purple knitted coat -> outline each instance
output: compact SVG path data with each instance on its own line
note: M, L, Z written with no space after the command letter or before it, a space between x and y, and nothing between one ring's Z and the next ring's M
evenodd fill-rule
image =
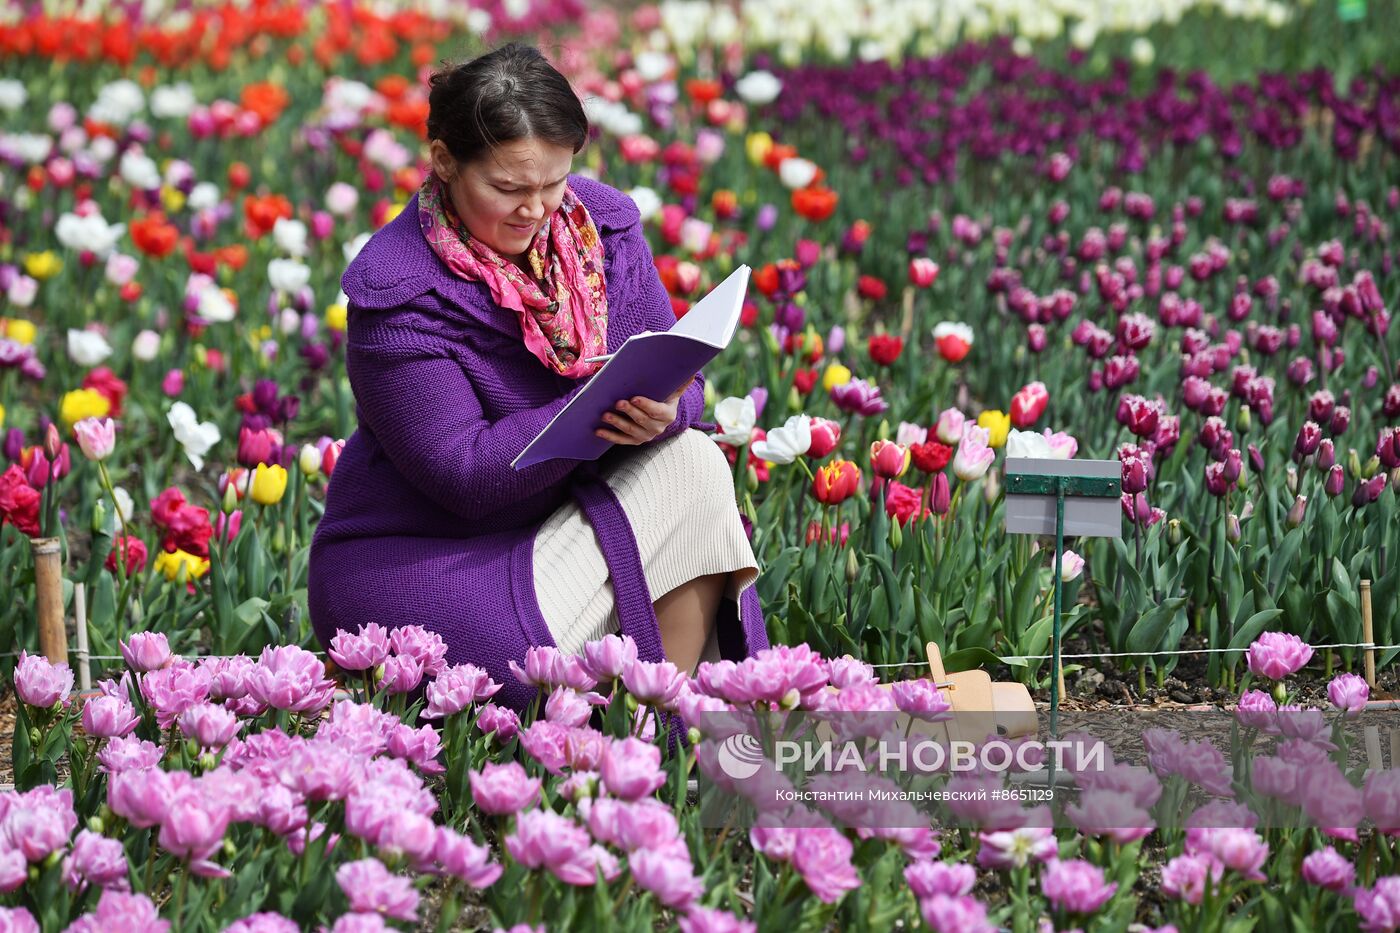
M557 459L515 472L509 463L584 384L548 371L525 347L516 314L493 303L485 285L456 278L433 253L420 230L416 196L398 216L374 235L344 273L342 287L349 300L347 366L359 423L337 463L309 556L309 607L314 629L324 645L339 630L357 631L362 624L418 624L439 633L448 645L448 663L476 663L505 685L495 700L521 711L534 699L536 689L519 683L506 666L511 659L523 664L528 646L555 644L537 603L533 574L533 541L544 520L573 496L595 530L613 582L621 628L635 639L643 660L664 659L659 630L631 526L616 497L598 475L600 463ZM634 332L669 329L675 320L631 198L600 182L573 175L569 181L597 224L603 242L609 311L608 350L613 352ZM737 606L724 599L718 625L721 654L736 660L769 646L756 590L750 586ZM678 417L660 438L669 437L699 421L703 414L703 377L697 376L678 403ZM618 447L604 457L626 456L630 448Z

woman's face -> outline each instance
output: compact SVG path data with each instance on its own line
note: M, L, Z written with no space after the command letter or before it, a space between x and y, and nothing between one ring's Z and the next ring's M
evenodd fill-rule
M573 157L571 149L534 138L527 138L500 144L478 159L468 163L457 162L440 140L434 140L431 146L433 166L439 177L445 180L455 209L471 235L507 258L518 259L524 254L545 219L558 208L562 200Z

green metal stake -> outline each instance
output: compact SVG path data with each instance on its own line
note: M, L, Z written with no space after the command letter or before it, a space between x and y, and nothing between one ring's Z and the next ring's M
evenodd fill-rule
M1052 663L1051 684L1050 723L1052 740L1058 740L1059 686L1059 676L1061 660L1062 567L1064 544L1064 518L1066 485L1064 477L1056 477L1055 485L1056 501L1056 547L1053 582ZM1052 754L1049 763L1049 791L1053 796L1056 778L1055 760Z

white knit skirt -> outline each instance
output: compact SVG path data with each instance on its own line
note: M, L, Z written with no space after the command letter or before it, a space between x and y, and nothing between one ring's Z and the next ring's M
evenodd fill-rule
M630 450L603 468L601 475L618 499L633 530L652 602L698 576L729 573L725 597L737 601L758 577L758 566L735 503L733 476L725 456L711 437L689 428L664 441ZM581 654L584 643L620 631L611 579L595 533L577 503L572 500L547 518L535 536L532 556L538 605L558 648L565 654ZM700 660L719 660L716 634L712 634Z

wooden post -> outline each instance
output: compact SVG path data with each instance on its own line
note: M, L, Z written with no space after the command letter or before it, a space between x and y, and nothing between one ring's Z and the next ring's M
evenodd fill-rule
M74 592L76 656L78 664L78 682L81 692L91 691L91 678L85 597L85 583L75 582Z
M40 651L51 664L68 664L66 634L63 615L61 550L59 538L31 539L35 563L36 601Z
M1362 622L1363 641L1369 646L1364 649L1364 661L1365 679L1368 685L1372 690L1376 689L1375 655L1371 598L1371 581L1363 578L1360 582L1360 607Z

